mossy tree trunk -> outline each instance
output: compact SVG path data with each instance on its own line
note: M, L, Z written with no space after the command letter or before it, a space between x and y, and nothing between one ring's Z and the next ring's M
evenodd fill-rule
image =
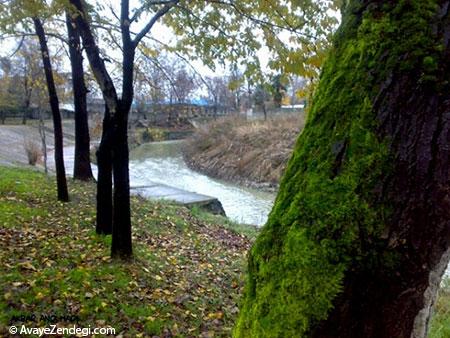
M286 170L275 205L268 220L250 253L248 280L240 314L234 334L239 337L426 337L428 319L439 283L450 256L450 183L449 179L450 109L450 20L449 15L450 1L437 0L381 1L363 1L349 0L344 11L343 22L335 37L334 46L324 66L305 129L298 139L295 150Z

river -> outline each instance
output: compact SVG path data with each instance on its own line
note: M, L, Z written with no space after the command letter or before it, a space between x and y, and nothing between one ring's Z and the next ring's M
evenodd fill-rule
M250 224L261 226L266 222L268 214L272 207L275 196L275 194L247 188L212 178L189 169L183 159L181 153L182 141L168 141L162 142L144 144L132 150L130 154L130 178L131 186L142 186L147 185L152 182L165 184L170 186L197 193L214 197L220 200L227 216L234 221L241 223Z
M212 178L189 169L183 159L181 153L182 141L164 141L144 144L130 151L130 183L131 187L151 185L153 183L160 183L188 191L217 198L221 202L226 214L231 220L240 223L262 226L266 221L275 199L275 194L247 188ZM66 171L70 177L73 172L74 156L74 146L66 146L64 151ZM49 156L49 167L54 167L52 152ZM92 169L96 177L97 171L96 166L92 163Z

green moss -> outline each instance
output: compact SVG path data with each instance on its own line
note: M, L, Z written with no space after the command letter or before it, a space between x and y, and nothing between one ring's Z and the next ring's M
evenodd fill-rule
M386 81L394 72L411 71L433 77L439 57L436 47L440 42L435 39L429 23L435 15L437 0L392 1L383 5L373 4L362 10L357 0L349 4L340 29L336 35L334 46L323 69L320 82L306 126L298 141L282 181L275 205L267 222L250 253L248 280L239 318L234 333L236 337L308 337L319 322L325 319L332 308L335 297L342 291L344 274L350 269L363 268L369 271L374 268L394 269L398 263L395 253L378 254L378 249L385 226L385 221L390 213L390 207L374 200L373 192L378 182L391 172L389 146L389 139L380 139L377 132L377 121L372 102Z

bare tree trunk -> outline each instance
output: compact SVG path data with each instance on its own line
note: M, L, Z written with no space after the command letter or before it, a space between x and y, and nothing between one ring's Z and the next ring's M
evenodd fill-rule
M31 89L29 85L29 81L27 75L27 71L25 68L24 75L24 90L25 94L24 105L24 110L22 118L22 124L25 125L29 108L30 108L30 103Z
M111 119L108 130L104 130L106 138L111 141L114 188L113 205L114 203L111 256L126 259L132 257L130 202L128 160L128 147L127 132L128 116L133 97L133 67L135 47L130 38L129 34L123 33L124 46L122 95L123 99L119 100L114 84L107 71L104 62L100 57L99 50L86 19L82 3L78 0L69 1L82 13L75 19L79 26L82 39L92 69L102 91L105 102L108 107ZM127 7L129 1L123 1L121 5ZM124 24L123 30L130 29Z
M127 113L120 113L115 116L118 118L115 122L117 128L114 133L113 148L113 161L114 183L114 198L113 227L111 252L113 257L128 258L132 256L131 218L130 211L130 195L129 172L128 164L129 162L129 156L127 126Z
M103 130L102 137L97 154L98 179L97 180L97 202L96 225L96 232L99 234L111 234L112 232L113 201L112 180L112 137L113 139L110 113L107 106L105 104L105 113L103 121Z
M83 66L83 58L80 43L80 37L78 29L74 20L72 20L70 14L66 13L66 23L69 40L69 48L72 78L75 113L75 150L74 171L73 175L74 179L78 179L84 181L93 180L93 176L90 161L90 140L88 122L87 102L86 101L87 90L85 84Z
M69 200L65 170L63 151L63 135L60 110L59 109L59 104L55 85L53 75L45 33L40 18L33 18L36 34L39 39L43 62L46 78L50 104L52 112L53 120L55 148L55 162L57 182L57 192L58 200L66 202Z
M128 36L123 35L123 68L122 99L119 101L118 108L114 121L113 160L114 186L114 199L113 228L111 252L113 257L128 258L132 256L132 238L130 202L129 163L128 132L128 118L133 98L133 80L134 60L135 52L134 47Z
M44 159L44 170L46 174L48 174L47 157L47 151L46 136L45 132L43 116L42 115L42 111L40 107L39 110L39 133L41 138L42 150L43 155Z

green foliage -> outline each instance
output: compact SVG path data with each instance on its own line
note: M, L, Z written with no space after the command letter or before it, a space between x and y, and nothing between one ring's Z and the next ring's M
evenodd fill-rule
M49 18L57 14L62 14L64 0L56 1L52 1L49 5L43 0L11 0L9 1L5 1L2 10L0 13L0 31L4 33L9 33L14 34L19 31L32 32L33 28L32 23L30 19L34 17L45 18Z
M325 64L305 129L300 136L282 181L275 205L267 222L250 253L248 282L235 332L235 337L308 337L319 322L326 319L335 298L342 291L344 274L350 269L361 269L365 271L394 269L398 263L395 253L386 253L380 257L378 249L390 208L373 200L372 193L378 182L391 172L388 140L379 139L376 132L377 122L371 105L381 85L391 73L400 70L417 70L429 75L435 71L434 62L439 56L434 53L437 42L429 25L436 10L437 1L414 0L374 4L362 10L360 1L351 1L347 6L347 11L340 29L336 35L334 45Z
M259 61L256 54L263 44L269 49L270 67L284 72L301 74L309 78L317 74L323 57L323 51L328 48L330 35L337 23L337 18L329 13L338 9L340 1L331 0L321 1L306 0L281 2L277 1L216 1L203 0L201 1L180 1L174 11L169 12L164 18L164 22L171 27L179 39L176 48L190 55L200 56L203 62L214 70L216 65L235 64L240 64L245 67L245 75L260 81L261 77Z

